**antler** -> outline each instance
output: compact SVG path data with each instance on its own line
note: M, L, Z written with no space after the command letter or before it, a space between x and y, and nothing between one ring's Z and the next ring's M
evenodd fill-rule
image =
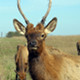
M25 19L26 24L29 24L29 22L27 18L25 16L21 9L20 4L20 0L18 0L17 3L17 4L19 11L24 19Z
M49 4L47 12L46 11L45 17L44 15L41 21L42 24L44 24L47 16L48 16L49 12L50 12L52 0L49 0Z

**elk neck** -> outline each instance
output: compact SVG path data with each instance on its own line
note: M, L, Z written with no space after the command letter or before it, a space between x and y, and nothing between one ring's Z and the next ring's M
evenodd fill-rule
M21 72L24 72L24 64L23 53L21 51L19 62L19 67Z
M53 57L55 56L53 56L47 52L46 48L45 43L42 44L44 45L39 48L42 48L38 51L29 51L29 71L31 75L31 76L33 79L34 80L52 80L54 78L58 77L57 73L60 71L53 65L57 64L55 62L56 59ZM50 72L53 71L54 71L54 73ZM60 63L58 64L60 65ZM40 51L42 52L39 52ZM55 59L55 60L54 61L54 59ZM59 67L60 67L61 66L59 66ZM34 75L34 73L35 73L35 74ZM53 75L54 75L54 76L53 77Z

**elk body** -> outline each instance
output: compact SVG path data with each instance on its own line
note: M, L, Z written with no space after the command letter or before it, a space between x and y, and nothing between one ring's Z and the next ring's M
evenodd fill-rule
M47 51L48 47L47 49L45 43L45 38L46 38L48 33L53 32L56 27L57 22L57 18L53 18L48 24L45 28L44 26L45 20L50 10L51 4L51 0L50 0L49 5L48 11L47 12L39 24L38 23L36 27L35 27L26 19L28 18L25 18L23 13L21 9L19 4L19 0L18 1L18 7L20 12L25 20L27 24L27 25L26 29L18 20L14 19L13 24L14 22L15 29L20 33L24 35L25 35L25 36L27 39L28 46L29 56L29 60L28 58L29 64L29 68L30 74L33 80L80 80L80 56L74 56L67 54L51 54Z
M76 45L78 53L79 56L80 54L80 41L78 41Z
M26 75L28 63L28 51L26 46L19 45L17 48L17 53L15 57L16 67L16 72L15 70L16 74L16 80L19 80L17 79L22 80L26 80Z

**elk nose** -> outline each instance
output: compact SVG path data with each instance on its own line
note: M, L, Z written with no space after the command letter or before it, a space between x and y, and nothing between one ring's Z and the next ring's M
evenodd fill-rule
M35 41L33 41L29 44L33 47L36 47L34 46L38 43Z

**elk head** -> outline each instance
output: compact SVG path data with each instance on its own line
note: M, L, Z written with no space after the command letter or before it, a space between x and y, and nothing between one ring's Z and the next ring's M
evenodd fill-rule
M26 72L22 71L24 72L20 72L19 70L19 72L15 70L16 73L19 77L18 76L19 80L25 80L26 78Z
M25 36L27 39L28 45L28 49L31 50L36 50L40 51L40 47L43 47L43 44L46 37L49 32L50 34L53 30L54 32L54 30L56 27L57 22L57 18L53 18L44 28L44 25L46 18L48 15L51 8L51 6L52 0L49 0L49 6L47 11L45 15L42 19L40 23L39 22L35 28L34 25L30 23L24 15L21 9L19 4L20 0L18 0L18 8L20 12L25 20L26 24L27 22L27 27L26 27L17 20L15 19L14 18L13 23L15 28L20 34L25 35Z

